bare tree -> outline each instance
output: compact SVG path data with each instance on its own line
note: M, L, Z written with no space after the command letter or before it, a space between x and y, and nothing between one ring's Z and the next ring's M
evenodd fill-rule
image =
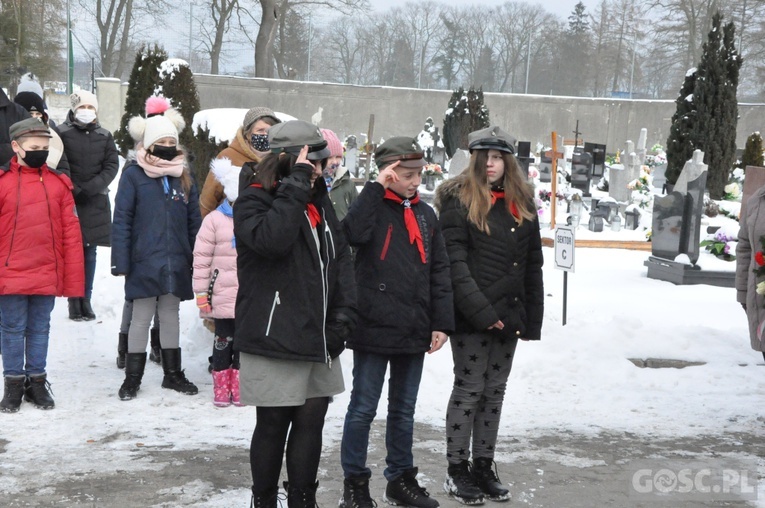
M86 17L94 17L97 30L96 35L101 72L106 76L124 77L131 60L130 55L135 46L134 42L141 30L149 30L157 28L153 24L140 28L135 20L142 19L154 19L161 18L167 10L167 2L163 0L79 0L79 4ZM83 23L76 28L87 28L87 23Z
M206 0L202 2L196 0L194 6L201 7L202 15L195 17L199 27L200 41L209 57L211 74L219 74L221 57L224 43L231 27L233 13L239 8L239 0Z
M496 18L498 65L497 72L498 76L497 92L513 92L517 90L525 90L525 72L528 63L530 68L530 53L532 45L538 45L542 38L545 26L553 25L553 16L540 7L526 3L508 2L499 7ZM517 88L515 83L520 82Z

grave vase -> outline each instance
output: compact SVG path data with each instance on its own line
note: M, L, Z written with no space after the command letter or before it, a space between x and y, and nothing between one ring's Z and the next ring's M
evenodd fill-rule
M436 177L432 175L426 175L425 178L425 182L426 190L431 191L433 191L435 188Z

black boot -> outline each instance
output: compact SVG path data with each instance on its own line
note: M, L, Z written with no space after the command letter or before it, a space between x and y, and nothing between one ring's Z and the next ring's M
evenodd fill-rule
M184 372L181 368L181 348L173 349L161 349L161 357L164 375L162 387L174 390L186 394L193 395L198 393L198 388L186 378Z
M371 498L369 488L369 478L365 477L350 477L344 479L344 487L343 496L339 503L339 508L377 508L376 502Z
M51 395L50 388L50 384L48 383L46 374L41 374L27 377L25 384L25 400L33 404L37 407L45 410L55 408L55 403Z
M4 381L4 395L2 401L0 401L0 412L5 412L9 413L16 412L19 410L24 394L25 376L21 375L22 376L5 376Z
M418 484L416 477L419 469L415 467L404 472L400 477L388 482L385 493L384 499L388 504L405 506L417 508L439 508L439 502L432 498L426 489Z
M135 398L140 387L146 363L146 352L141 353L127 353L125 367L125 379L118 392L119 400L130 400Z
M161 364L161 352L160 333L159 328L154 328L154 327L150 329L150 349L149 360L157 364Z
M511 497L509 490L502 485L498 477L496 470L496 465L492 458L474 458L472 471L474 479L486 498L495 501L508 501Z
M87 298L80 299L81 305L81 309L82 319L85 321L95 320L96 316L92 308L91 303L91 299Z
M81 298L68 298L69 320L80 321L83 319L81 302Z
M448 495L452 497L460 503L468 505L480 505L484 503L484 496L475 479L471 471L470 463L465 459L456 464L449 463L446 478L444 485L444 489Z
M273 488L262 492L256 492L253 486L252 491L253 493L251 503L251 508L277 508L278 492L278 487L274 486Z
M117 366L120 370L125 368L128 340L128 334L124 333L119 333L118 338L118 355L116 361Z
M282 484L287 492L287 503L289 508L317 508L316 497L316 493L318 486L318 481L314 484L310 486L301 488L300 487L292 486L286 481Z

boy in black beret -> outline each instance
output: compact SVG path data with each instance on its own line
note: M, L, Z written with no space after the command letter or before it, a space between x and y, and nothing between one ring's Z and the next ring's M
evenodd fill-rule
M436 215L430 206L421 201L417 192L425 162L421 148L412 137L392 137L377 148L374 159L381 171L375 182L368 182L342 222L350 244L356 248L356 274L359 315L358 326L346 344L354 353L353 388L345 422L341 450L341 458L345 479L341 507L368 508L374 505L369 493L370 470L366 464L370 426L375 416L387 369L390 365L388 408L386 428L387 467L383 473L388 481L384 499L389 503L424 508L435 508L440 506L417 481L412 452L414 413L422 372L425 353L433 353L443 346L454 327L453 301L448 258Z

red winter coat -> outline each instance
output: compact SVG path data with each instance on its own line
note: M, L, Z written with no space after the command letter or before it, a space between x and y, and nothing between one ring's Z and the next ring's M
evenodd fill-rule
M15 155L6 166L0 168L0 295L39 295L77 297L84 297L84 260L82 240L79 222L75 211L71 180L65 175L51 170L45 165L38 169L20 166Z

